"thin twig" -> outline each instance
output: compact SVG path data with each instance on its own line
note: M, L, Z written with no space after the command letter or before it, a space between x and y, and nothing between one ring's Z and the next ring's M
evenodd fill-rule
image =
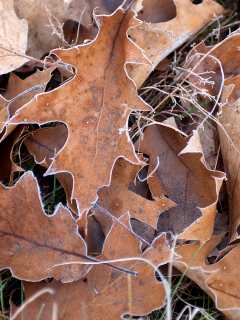
M95 203L92 203L92 206L98 210L99 210L107 215L111 218L116 222L119 224L134 235L135 236L141 241L145 243L150 246L150 243L149 243L130 229L125 225L118 219L108 211L105 209L101 207Z

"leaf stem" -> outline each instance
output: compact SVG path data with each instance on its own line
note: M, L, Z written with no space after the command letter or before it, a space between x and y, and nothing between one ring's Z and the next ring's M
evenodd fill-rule
M31 88L26 90L18 95L12 99L11 98L10 103L14 102L15 101L19 98L26 94L31 92L35 90L42 89L43 89L45 88L41 85L37 85Z

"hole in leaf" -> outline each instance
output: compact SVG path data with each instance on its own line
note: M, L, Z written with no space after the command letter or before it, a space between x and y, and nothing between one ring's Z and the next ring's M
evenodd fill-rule
M11 297L12 301L15 306L19 306L23 303L25 299L24 294L24 292L22 292L21 288L17 288L19 289L16 289L12 292ZM22 286L21 285L21 281L20 280L16 280L18 281L18 285Z
M71 46L75 45L79 45L83 44L85 40L93 40L95 37L97 33L97 28L91 27L93 28L86 28L85 26L81 25L80 24L80 29L79 27L79 23L76 21L69 19L64 23L63 29L64 37L64 38L67 43ZM79 29L79 34L78 33L78 27Z
M156 0L151 3L151 5L149 5L147 0L143 0L142 5L143 5L143 9L138 13L138 18L143 21L150 23L158 23L165 22L171 20L175 18L177 14L176 10L176 6L173 0L164 1L162 0Z
M204 1L202 0L193 0L192 3L196 5L200 4Z
M237 228L237 233L239 236L240 232L240 224Z
M66 126L58 122L48 123L40 127L37 125L27 125L18 141L15 145L13 151L13 160L16 165L27 171L32 171L37 179L40 190L40 193L46 214L51 215L54 211L58 203L61 202L66 206L66 196L65 191L62 185L55 175L44 176L47 170L44 166L40 165L36 161L40 163L43 161L45 164L50 165L54 154L53 150L59 151L64 145L66 141L68 133ZM20 177L25 172L17 172L13 174L12 181L6 180L7 186L12 186ZM65 174L60 174L59 179L61 178ZM35 154L36 162L34 157Z

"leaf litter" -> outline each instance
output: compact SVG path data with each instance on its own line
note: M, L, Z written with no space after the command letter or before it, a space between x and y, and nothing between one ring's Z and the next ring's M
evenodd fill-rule
M238 289L239 212L238 207L238 133L239 66L237 56L239 38L238 29L215 45L207 46L202 42L193 48L186 58L175 52L177 48L201 34L205 26L220 22L228 13L219 3L207 0L197 5L189 0L179 0L156 3L152 0L123 1L36 1L33 6L19 0L6 4L2 2L5 11L1 18L6 30L6 38L1 38L1 87L0 198L1 270L9 269L13 276L23 281L25 301L22 308L25 319L58 319L120 319L127 316L144 316L166 305L166 320L174 319L171 308L171 270L173 266L201 287L215 302L218 309L230 319L238 319L239 298ZM218 129L221 151L210 152L214 142L202 138L210 120ZM226 177L229 208L229 223L221 202L221 187ZM22 318L21 310L10 298L10 318ZM51 182L53 191L48 199L44 202L48 195L41 184ZM64 190L66 201L62 204L57 198L58 190ZM8 314L1 299L2 316L8 319ZM223 159L225 174L219 164L219 154ZM214 157L211 166L206 165L209 156ZM144 87L137 91L150 75ZM195 314L200 311L192 307ZM163 67L156 67L163 61ZM210 124L209 136L213 130ZM35 293L38 297L31 300Z

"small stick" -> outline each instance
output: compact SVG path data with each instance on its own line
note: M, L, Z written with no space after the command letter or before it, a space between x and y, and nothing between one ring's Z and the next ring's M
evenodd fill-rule
M96 259L95 259L91 257L86 257L89 258L90 261L97 262L102 262L102 265L105 265L112 268L124 273L125 273L129 275L136 276L139 274L135 271L133 271L123 268L119 267L115 265L109 264L111 263L106 263L103 261Z
M149 243L130 229L120 221L113 215L105 209L101 207L95 203L92 203L93 207L101 211L106 214L116 222L118 223L123 227L130 232L135 236L141 241L146 243L146 244L150 246L150 243Z

